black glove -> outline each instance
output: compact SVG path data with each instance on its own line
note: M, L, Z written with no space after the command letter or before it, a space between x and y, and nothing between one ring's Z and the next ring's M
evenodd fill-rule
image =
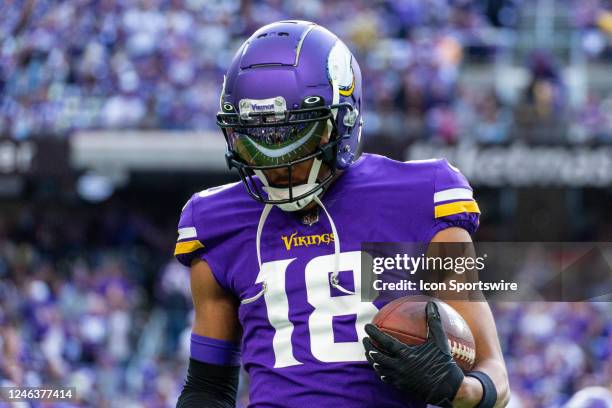
M424 344L416 346L409 346L384 333L372 324L366 324L365 331L370 336L363 339L367 359L380 376L382 381L393 384L397 388L403 391L419 397L427 403L441 407L452 407L452 402L464 378L464 374L451 355L447 337L443 330L437 306L434 302L429 301L426 306L426 313L428 328L428 339Z

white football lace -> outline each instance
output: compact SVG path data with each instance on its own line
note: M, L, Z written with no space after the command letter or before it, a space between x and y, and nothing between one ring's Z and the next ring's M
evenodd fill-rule
M263 227L268 216L273 206L272 204L266 204L260 216L256 236L256 250L258 262L259 269L261 270L261 238ZM251 303L255 301L265 294L267 290L267 282L263 281L261 291L255 295L251 297L241 300L240 304L246 304Z
M261 259L261 237L264 225L267 218L270 212L274 205L272 204L265 204L264 208L260 216L260 220L259 221L256 236L256 247L258 262L259 269L261 269L262 264Z
M343 293L351 295L355 293L346 289L340 285L338 277L339 271L340 245L340 239L334 222L331 216L321 201L318 196L314 196L314 201L321 206L328 218L330 223L334 238L334 267L333 272L330 278L330 282L332 286Z
M264 280L264 282L262 282L262 289L255 295L251 297L243 299L240 303L243 304L248 304L254 302L264 295L267 290L267 284Z
M338 277L339 271L340 245L340 241L334 221L326 208L318 196L314 196L314 200L324 211L330 223L330 224L334 238L334 256L333 271L330 277L330 284L340 292L351 295L355 293L346 289L340 285ZM261 269L262 264L261 257L261 237L264 225L274 205L270 204L266 204L261 214L257 228L256 239L256 249L259 268ZM262 285L262 290L254 296L243 300L241 303L250 303L260 298L264 294L267 289L267 285L265 280Z

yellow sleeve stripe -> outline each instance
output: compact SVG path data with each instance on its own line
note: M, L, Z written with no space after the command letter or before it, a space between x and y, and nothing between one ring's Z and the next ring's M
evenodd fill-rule
M435 207L435 218L438 218L456 214L465 212L472 213L480 213L479 207L475 201L459 201L456 202L439 205Z
M191 241L188 241L178 242L175 247L174 256L183 254L190 253L196 250L204 247L204 245L198 240L189 240Z

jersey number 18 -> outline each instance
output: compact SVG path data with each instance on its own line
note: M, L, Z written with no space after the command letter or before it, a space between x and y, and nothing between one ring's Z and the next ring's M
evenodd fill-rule
M361 259L361 251L339 253L339 271L353 271L354 294L343 294L339 296L331 296L330 274L333 272L334 254L321 256L312 259L305 267L305 276L307 301L315 309L309 317L308 324L312 356L323 362L366 361L360 339L366 336L363 326L371 320L378 310L374 304L360 301L361 279L360 273ZM291 339L295 327L289 319L289 306L285 283L286 269L296 258L263 263L256 283L266 282L267 287L264 293L268 319L275 332L273 339L273 348L275 356L275 368L285 367L303 364L294 357ZM335 316L342 316L349 314L356 314L356 323L357 341L349 342L335 342L332 323Z

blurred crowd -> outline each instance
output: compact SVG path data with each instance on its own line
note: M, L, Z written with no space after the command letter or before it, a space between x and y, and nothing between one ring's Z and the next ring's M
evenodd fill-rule
M110 206L84 212L71 210L70 214L33 208L4 211L0 217L0 385L52 385L75 386L80 403L98 407L172 407L182 386L189 352L189 338L192 313L188 270L170 258L174 227L160 225L137 212ZM498 303L493 306L512 384L513 407L561 407L576 392L588 386L612 386L612 315L607 303ZM241 386L239 407L246 407L248 383ZM66 406L50 404L50 408ZM68 216L73 222L63 222Z
M123 207L107 207L100 209L49 210L24 205L19 209L3 208L0 217L0 386L17 385L29 386L48 385L76 387L79 401L87 406L108 407L120 406L123 401L126 407L139 406L134 401L141 401L146 407L167 407L175 400L184 372L185 359L174 349L169 359L158 349L159 345L147 343L143 334L155 329L153 310L157 307L169 313L173 310L171 297L165 297L165 285L156 286L157 272L168 259L175 230L153 223L150 218ZM182 312L181 328L186 327L187 312ZM186 280L180 287L188 288Z
M601 57L609 59L612 58L612 41L609 40L612 35L612 2L609 0L571 0L572 20L573 25L577 27L581 30L582 38L581 45L591 59Z
M496 54L496 44L489 42L494 25L510 27L516 24L518 0L498 2L497 9L485 1L457 0L354 2L339 1L325 6L318 0L311 0L297 4L277 1L229 2L144 0L136 3L112 0L64 2L24 0L6 3L8 17L0 28L6 37L0 55L0 84L4 89L0 111L0 132L19 138L42 133L65 134L77 128L125 128L212 129L223 72L239 43L261 24L289 17L314 20L328 27L347 41L361 62L366 83L367 133L382 133L402 138L431 139L451 143L464 139L498 143L525 133L513 124L514 110L500 101L493 89L463 88L457 82L460 65L465 53L486 58ZM569 114L586 125L573 129L574 139L611 138L612 120L605 112L612 99L592 96L585 108ZM564 95L559 95L555 103L543 107L535 123L557 123L569 113L563 109ZM600 21L600 3L592 2L591 12L584 11L575 18L586 28ZM527 111L533 100L528 92L523 100ZM558 126L553 134L565 136L565 132Z
M219 1L197 0L78 0L67 2L55 0L10 0L0 4L0 134L23 139L35 135L66 135L77 129L108 128L213 129L222 76L238 45L260 25L286 18L313 20L331 29L347 42L362 65L366 92L366 135L383 134L404 140L421 139L450 143L465 139L491 143L502 143L525 135L534 126L548 126L557 141L568 138L578 142L612 139L611 95L592 95L586 105L576 111L567 109L562 80L558 76L542 84L542 77L532 69L533 83L517 104L502 101L492 87L462 86L458 80L463 61L467 58L491 65L499 48L499 29L511 30L517 25L523 0L434 0L324 1L236 0ZM585 27L605 27L610 18L601 14L603 1L575 2L577 20ZM568 134L562 124L578 122ZM583 10L582 3L593 5Z
M607 303L498 303L494 305L494 312L508 370L512 393L512 407L560 407L567 403L570 396L583 388L598 386L608 388L612 387L612 367L609 363L612 358L612 311ZM607 406L594 404L583 407Z

